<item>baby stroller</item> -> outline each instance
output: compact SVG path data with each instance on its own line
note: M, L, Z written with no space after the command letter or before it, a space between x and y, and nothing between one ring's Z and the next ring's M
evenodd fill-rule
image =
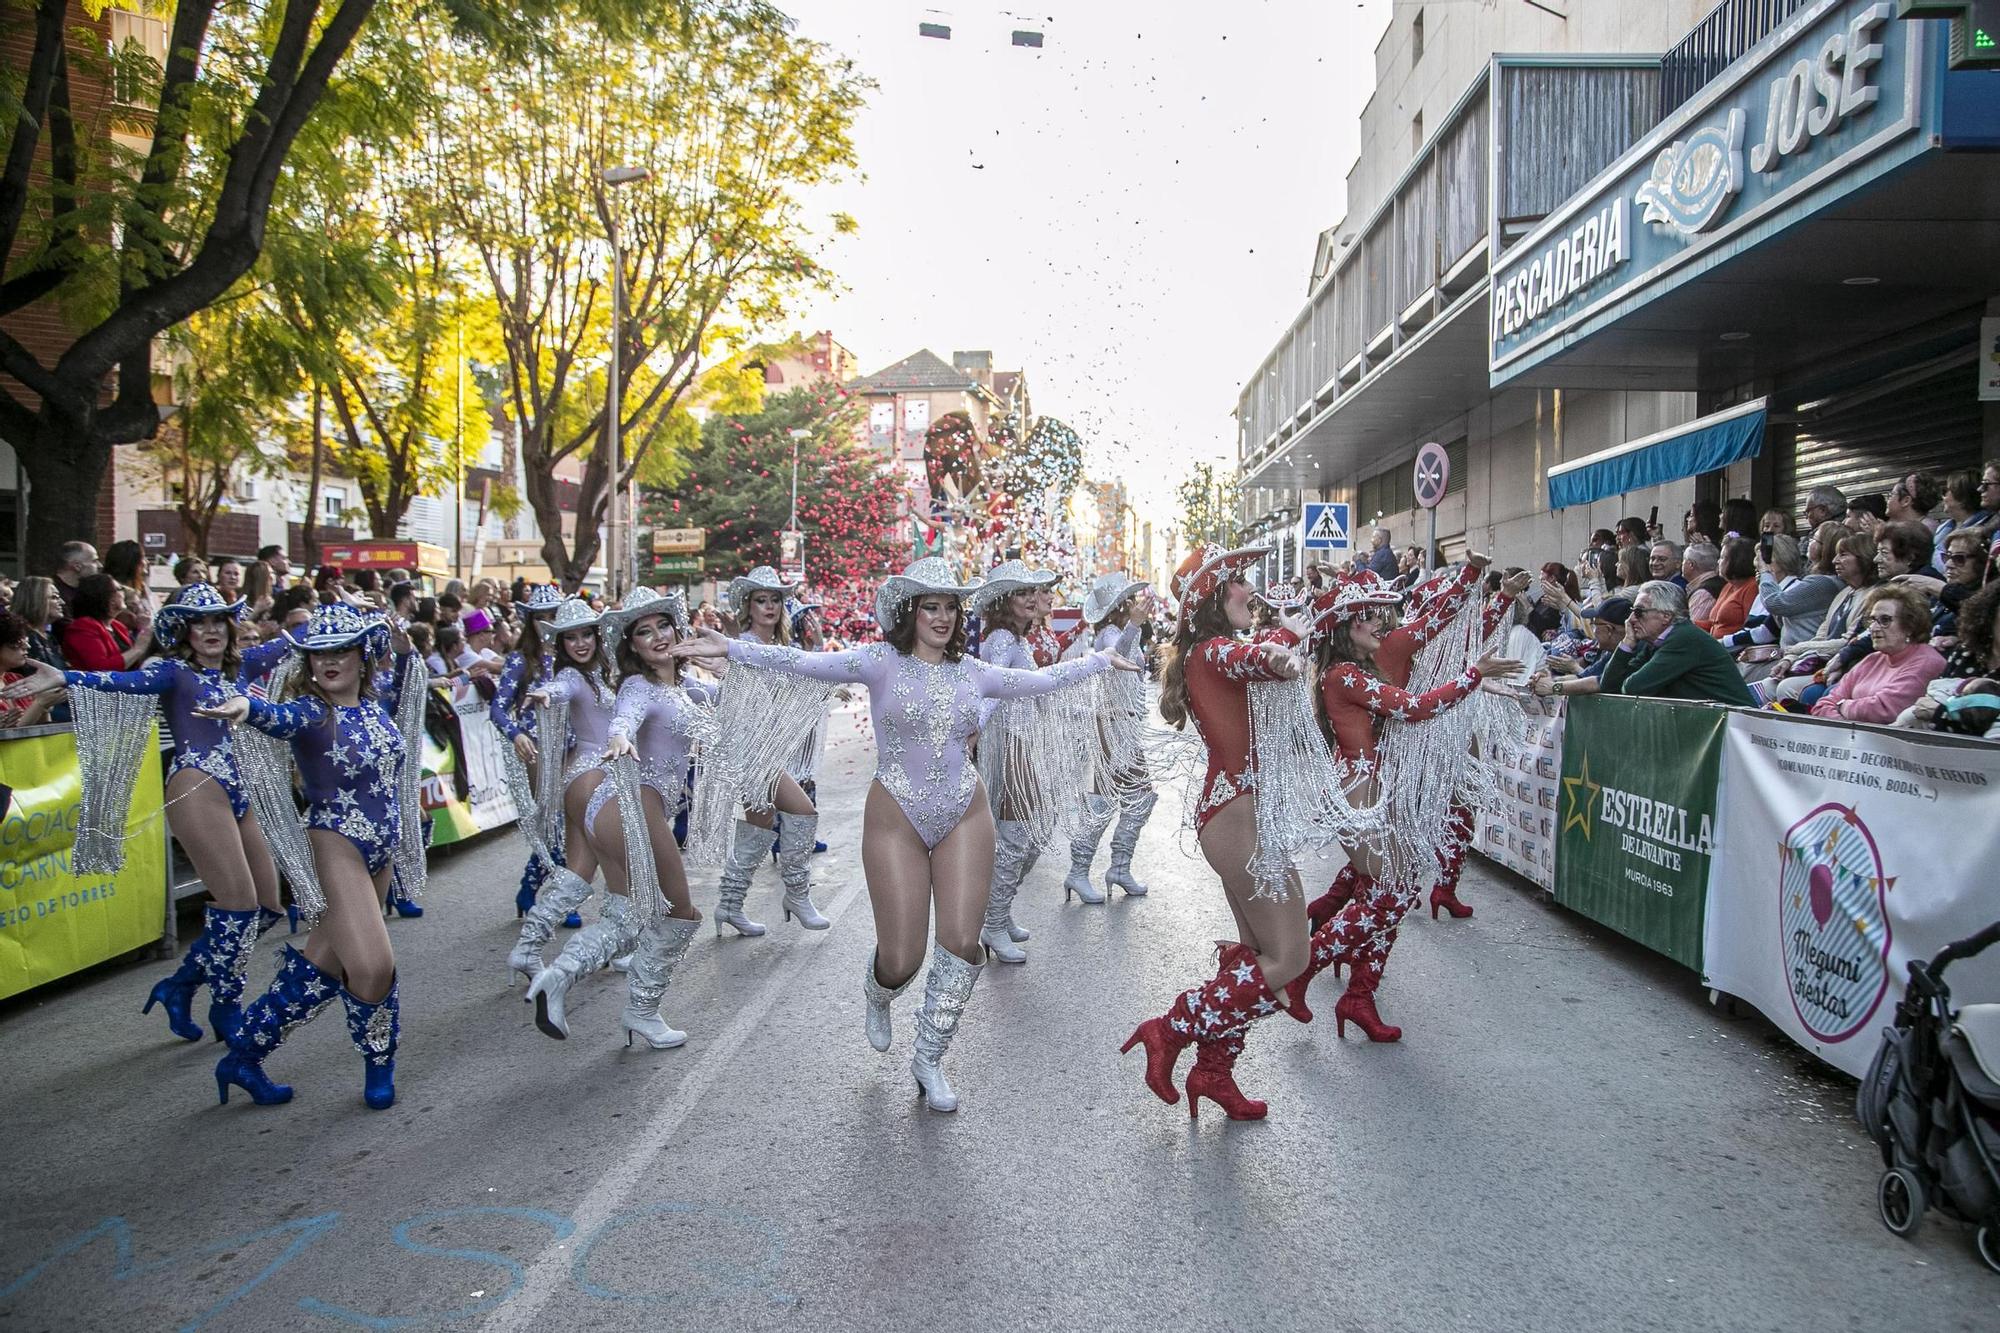
M1972 957L2000 940L2000 921L1974 935L1946 946L1931 961L1910 961L1908 987L1857 1095L1856 1114L1862 1126L1879 1145L1886 1168L1878 1183L1878 1208L1884 1225L1901 1238L1913 1235L1929 1207L1975 1226L1977 1252L1990 1269L2000 1273L2000 1004L1966 1005L1954 1012L1943 974L1951 961Z

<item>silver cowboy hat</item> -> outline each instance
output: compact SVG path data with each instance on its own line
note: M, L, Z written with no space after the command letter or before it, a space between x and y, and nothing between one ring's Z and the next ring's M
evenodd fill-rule
M753 593L761 591L775 592L787 598L791 595L794 585L783 582L777 572L769 566L757 566L747 574L732 579L726 594L732 616L740 620L748 599Z
M631 627L637 620L654 615L666 615L683 633L690 627L684 599L678 591L663 592L648 586L639 586L627 595L620 607L603 613L599 621L600 631L607 653L615 658Z
M1031 568L1022 560L1010 559L992 569L968 600L968 611L984 615L1000 598L1019 591L1036 590L1052 586L1061 578L1058 570Z
M557 608L548 628L551 637L558 636L564 632L597 626L601 618L585 599L572 597L563 600Z
M309 653L334 652L359 646L366 661L387 657L390 645L388 626L379 616L367 616L344 602L319 607L302 629L293 636L297 650Z
M914 562L901 573L885 579L876 596L875 619L885 633L892 631L910 601L923 595L942 594L966 599L983 585L977 580L968 584L958 582L947 563L941 557L929 556Z
M526 597L515 604L517 608L525 613L552 612L558 610L565 600L554 585L546 584L536 584L531 587Z
M209 616L222 616L238 620L246 603L243 599L226 604L217 590L208 583L189 584L178 600L161 607L155 612L154 627L156 637L163 643L170 645L176 642L185 622Z
M1109 616L1132 594L1149 586L1145 580L1135 579L1122 571L1104 574L1093 579L1083 600L1082 609L1084 620L1091 625L1098 625Z

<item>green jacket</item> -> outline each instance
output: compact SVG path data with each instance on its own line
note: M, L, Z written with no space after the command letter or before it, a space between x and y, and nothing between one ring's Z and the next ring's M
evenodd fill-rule
M1601 677L1601 692L1627 695L1683 699L1755 707L1758 702L1744 681L1733 656L1715 639L1690 622L1679 622L1661 642L1644 644L1631 652L1621 647L1614 652Z

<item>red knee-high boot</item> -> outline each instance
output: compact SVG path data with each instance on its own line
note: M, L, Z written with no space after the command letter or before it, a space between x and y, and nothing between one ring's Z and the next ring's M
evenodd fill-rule
M1180 1055L1190 1043L1210 1044L1228 1038L1239 1039L1247 1025L1281 1007L1264 979L1253 951L1238 942L1221 947L1219 969L1213 978L1178 995L1165 1014L1142 1022L1120 1049L1122 1054L1143 1043L1147 1053L1146 1085L1169 1106L1177 1103L1180 1095L1174 1086L1174 1070ZM1190 1089L1229 1107L1217 1093L1224 1082L1235 1089L1227 1064L1218 1066L1212 1054L1206 1060L1200 1087L1191 1076Z
M1381 927L1367 943L1349 955L1350 971L1349 986L1335 1007L1338 1034L1344 1038L1345 1023L1351 1021L1360 1027L1369 1041L1383 1043L1399 1041L1402 1029L1383 1023L1376 1009L1374 995L1386 967L1386 961L1396 941L1400 921L1415 901L1415 896L1385 890L1378 894L1376 918Z
M1351 864L1340 870L1328 890L1308 905L1308 915L1311 928L1316 931L1337 915L1346 904L1356 896L1365 880Z
M1474 909L1457 899L1456 889L1465 861L1468 846L1473 834L1471 812L1464 805L1453 805L1446 832L1447 844L1440 857L1440 880L1430 893L1429 903L1434 921L1441 908L1456 919L1471 917Z
M1305 970L1285 986L1288 1013L1299 1022L1310 1023L1314 1016L1307 1002L1307 989L1319 973L1331 966L1337 976L1341 965L1352 965L1355 955L1394 927L1394 895L1383 893L1373 879L1354 872L1352 897L1334 917L1320 925L1312 936Z
M1266 1102L1245 1097L1234 1081L1233 1068L1244 1047L1243 1035L1239 1032L1228 1037L1198 1043L1196 1059L1186 1082L1191 1119L1198 1118L1199 1101L1204 1097L1216 1103L1230 1120L1256 1120L1265 1118L1269 1109Z

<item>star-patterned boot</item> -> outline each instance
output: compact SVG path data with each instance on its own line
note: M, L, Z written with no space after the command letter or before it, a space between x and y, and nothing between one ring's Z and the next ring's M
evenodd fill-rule
M365 1081L364 1100L368 1107L379 1110L391 1107L395 1101L394 1070L400 1030L399 979L393 979L389 991L381 1001L373 1003L362 1001L345 988L341 990L350 1038L364 1060Z
M1464 865L1468 844L1473 835L1473 823L1469 809L1462 805L1453 805L1448 825L1445 849L1440 858L1440 880L1432 889L1429 898L1432 919L1436 921L1440 908L1455 919L1469 918L1474 910L1457 897L1456 890Z
M1221 947L1219 971L1208 981L1181 993L1163 1015L1142 1022L1120 1050L1122 1054L1143 1043L1147 1054L1146 1083L1165 1104L1178 1104L1180 1094L1174 1086L1174 1068L1185 1047L1198 1040L1211 1040L1238 1033L1251 1022L1268 1016L1281 1007L1265 981L1253 951L1238 942Z
M1307 1003L1307 987L1321 972L1331 967L1337 976L1342 967L1354 967L1371 959L1378 974L1395 939L1398 925L1407 907L1400 894L1384 888L1369 876L1355 875L1353 895L1334 917L1317 928L1311 937L1306 969L1285 986L1289 1014L1301 1023L1312 1023L1314 1015Z
M238 1027L225 1038L230 1048L214 1070L220 1102L227 1104L229 1086L241 1087L257 1105L282 1104L292 1099L292 1088L271 1082L262 1067L263 1061L296 1029L310 1021L335 1000L341 989L338 978L317 968L299 951L288 943L280 945L278 971L267 991L246 1007Z
M203 937L196 947L200 952L203 978L210 992L209 1021L215 1040L224 1041L241 1020L241 999L245 984L247 967L260 931L258 910L232 911L211 907L205 910L206 926Z
M1234 1067L1244 1047L1243 1033L1237 1032L1223 1038L1198 1042L1195 1062L1186 1081L1186 1087L1191 1119L1198 1118L1199 1102L1205 1097L1216 1104L1230 1120L1261 1120L1267 1115L1268 1107L1264 1101L1248 1098L1240 1091L1233 1077Z
M1355 896L1364 880L1352 864L1342 867L1327 891L1308 905L1308 915L1311 928L1316 931L1335 916Z

